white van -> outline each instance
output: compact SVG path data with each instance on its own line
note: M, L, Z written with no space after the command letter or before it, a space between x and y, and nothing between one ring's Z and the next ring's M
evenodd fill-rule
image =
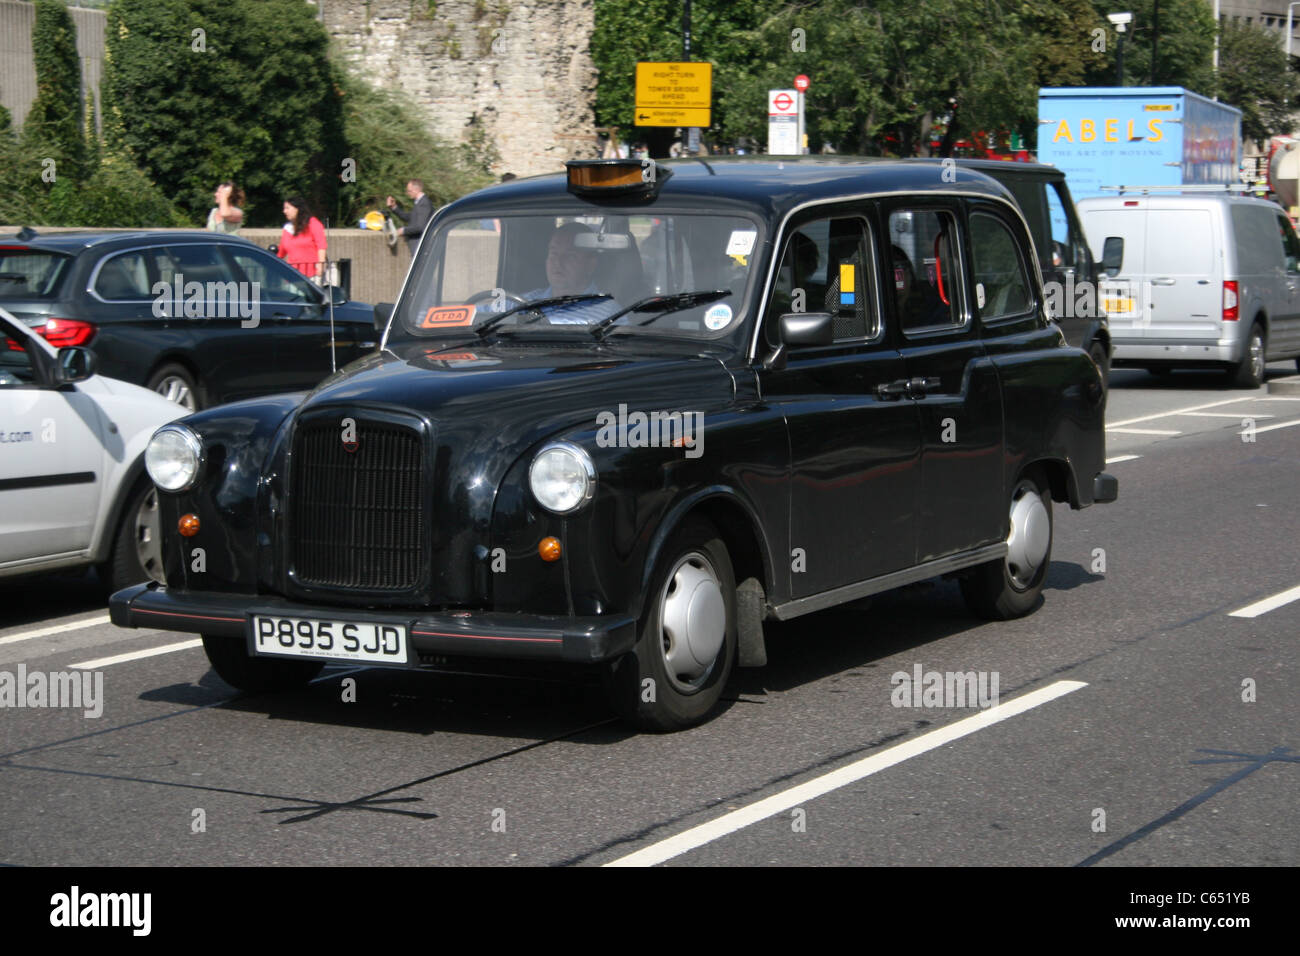
M1108 312L1114 367L1143 367L1155 373L1207 364L1224 368L1238 387L1256 387L1263 382L1265 362L1300 356L1300 243L1283 209L1271 202L1234 193L1185 190L1164 196L1141 186L1111 196L1083 199L1076 204L1095 257L1103 261L1102 299Z

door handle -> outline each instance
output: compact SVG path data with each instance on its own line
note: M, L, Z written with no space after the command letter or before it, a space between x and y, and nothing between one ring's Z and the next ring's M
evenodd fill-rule
M1171 286L1176 284L1176 280L1168 277L1163 277L1150 280L1152 285Z
M877 385L875 391L877 396L884 400L892 400L904 397L909 391L910 382L906 379L900 379L890 383Z
M942 385L941 380L936 377L914 377L907 383L909 397L916 398L922 398L928 393L940 392Z

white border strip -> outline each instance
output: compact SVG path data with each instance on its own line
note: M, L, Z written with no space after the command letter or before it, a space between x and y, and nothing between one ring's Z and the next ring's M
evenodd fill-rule
M605 864L612 867L651 866L661 863L765 819L929 751L1087 686L1085 682L1063 680L924 734L916 739L904 742L712 820Z
M1282 606L1300 599L1300 585L1231 612L1229 616L1244 618L1254 618Z
M198 647L202 645L202 639L194 639L162 646L69 665L73 669L89 670L121 663Z
M110 615L105 614L97 617L77 621L9 635L0 636L0 645L4 645L84 628L109 623Z

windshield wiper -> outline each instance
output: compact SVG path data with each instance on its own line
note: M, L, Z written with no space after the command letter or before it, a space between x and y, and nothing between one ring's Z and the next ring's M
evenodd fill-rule
M522 311L539 309L550 306L567 304L582 301L611 299L612 295L604 294L577 294L541 299L525 303L495 315L474 329L475 333L482 337L507 317Z
M638 324L639 327L648 325L664 315L699 305L710 303L731 295L731 290L704 290L647 297L608 317L591 327L592 334L598 339L602 339L606 330L616 321L629 313L638 312L651 312L656 313L646 320Z

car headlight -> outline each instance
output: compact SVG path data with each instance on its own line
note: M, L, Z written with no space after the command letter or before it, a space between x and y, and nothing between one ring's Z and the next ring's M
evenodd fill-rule
M190 428L179 424L167 424L158 429L149 441L145 454L145 464L149 477L160 489L170 492L182 492L191 487L198 475L203 459L201 440Z
M547 444L538 452L529 469L529 481L533 495L542 506L556 514L567 514L577 509L593 496L596 478L595 466L587 452L578 445L561 441Z

